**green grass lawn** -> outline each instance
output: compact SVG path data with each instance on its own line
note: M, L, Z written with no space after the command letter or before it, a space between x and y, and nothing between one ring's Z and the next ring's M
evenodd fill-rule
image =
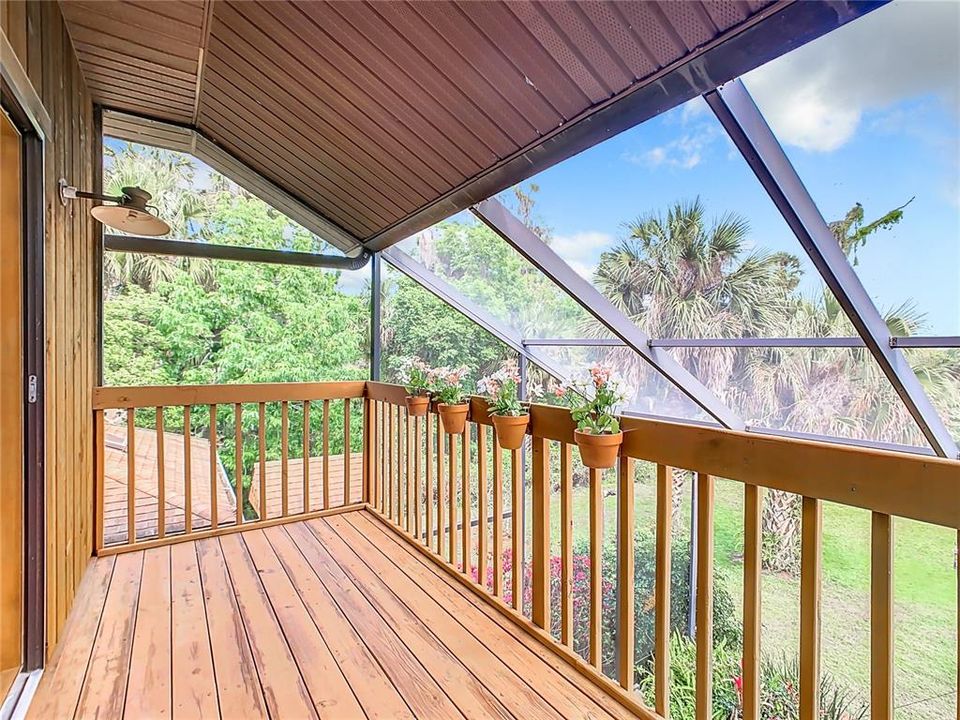
M953 565L956 531L898 518L895 525L895 619L896 625L895 686L898 717L937 720L956 717L957 576ZM869 650L870 512L854 508L825 503L823 521L822 666L846 686L869 698ZM797 657L799 644L799 579L785 574L765 573L762 586L763 653L771 657ZM715 523L715 554L717 566L740 611L742 599L742 484L718 480L716 488ZM655 486L649 477L635 485L637 527L655 528ZM589 500L586 487L574 489L574 541L587 541ZM605 535L611 538L615 531L616 499L612 473L608 473L604 502ZM555 491L551 509L553 551L559 554L559 496ZM688 532L689 490L676 531Z

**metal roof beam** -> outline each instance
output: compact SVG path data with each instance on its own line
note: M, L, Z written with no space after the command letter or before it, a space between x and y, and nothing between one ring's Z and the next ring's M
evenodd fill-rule
M801 180L743 83L735 80L705 94L706 101L769 195L821 275L933 449L940 456L954 458L960 457L956 443L929 399L917 377L900 349L891 346L889 329Z
M745 429L745 422L665 350L649 347L649 337L636 326L633 321L589 282L573 270L562 258L496 199L490 197L472 208L474 214L577 302L688 397L725 427L741 430Z
M564 381L568 380L568 374L547 355L525 345L520 334L507 326L497 318L466 297L458 290L396 246L380 252L380 256L396 269L419 284L519 354L525 357L559 380Z

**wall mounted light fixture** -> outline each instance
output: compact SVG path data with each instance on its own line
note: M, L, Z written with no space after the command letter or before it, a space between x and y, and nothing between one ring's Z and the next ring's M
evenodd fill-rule
M170 226L155 214L156 208L147 204L153 198L150 193L138 187L122 187L120 196L111 196L81 191L67 183L66 179L60 179L59 184L61 200L65 206L68 200L77 199L88 199L116 203L112 205L95 205L90 212L95 219L107 226L127 233L144 236L160 236L170 232Z

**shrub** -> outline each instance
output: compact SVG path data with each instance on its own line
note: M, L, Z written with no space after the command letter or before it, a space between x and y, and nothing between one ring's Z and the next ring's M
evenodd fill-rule
M799 720L799 674L797 661L783 658L778 661L764 661L761 667L761 720ZM673 634L670 645L670 668L671 676L670 717L676 720L695 720L696 676L696 644L682 634ZM722 641L715 644L713 651L713 720L736 720L742 716L740 651ZM868 705L855 696L846 688L838 684L831 675L822 672L820 687L820 720L864 720L868 715ZM653 668L649 666L641 672L638 688L646 703L653 705L655 699Z
M635 603L635 677L639 678L645 667L649 666L654 640L655 577L655 540L649 532L641 531L636 534L634 543L635 561L634 595ZM603 612L601 618L602 644L602 668L611 678L617 672L615 655L618 619L616 611L617 579L616 544L608 543L603 547L601 588ZM590 565L589 544L579 543L574 547L572 580L573 650L585 658L589 657ZM672 547L671 576L671 606L670 619L671 631L683 631L687 625L689 606L689 542L675 537ZM714 585L714 641L734 646L739 643L740 627L735 617L733 600L717 576ZM553 555L550 560L551 610L551 632L559 639L561 630L561 557ZM512 570L512 555L508 549L503 555L505 602L512 603L510 577ZM524 574L523 608L530 608L532 601L532 567L528 562ZM492 585L492 570L487 579L488 586Z

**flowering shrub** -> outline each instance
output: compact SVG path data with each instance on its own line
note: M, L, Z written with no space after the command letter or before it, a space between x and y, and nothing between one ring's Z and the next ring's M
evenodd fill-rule
M414 396L418 396L429 395L430 389L430 368L419 358L408 358L403 363L401 367L401 375L404 379L404 385L409 395Z
M554 391L556 398L570 407L570 412L580 431L595 434L609 433L614 434L621 430L616 414L619 407L626 399L626 389L621 381L608 367L595 363L588 368L586 376L575 379L567 385L557 387Z
M504 362L500 369L492 374L481 379L478 383L478 392L490 398L489 408L492 413L503 416L519 416L528 414L528 410L520 401L518 396L520 383L519 367L514 359Z
M431 389L440 403L451 405L462 404L466 402L466 396L462 384L468 369L465 365L454 369L445 367L432 369L429 373Z

